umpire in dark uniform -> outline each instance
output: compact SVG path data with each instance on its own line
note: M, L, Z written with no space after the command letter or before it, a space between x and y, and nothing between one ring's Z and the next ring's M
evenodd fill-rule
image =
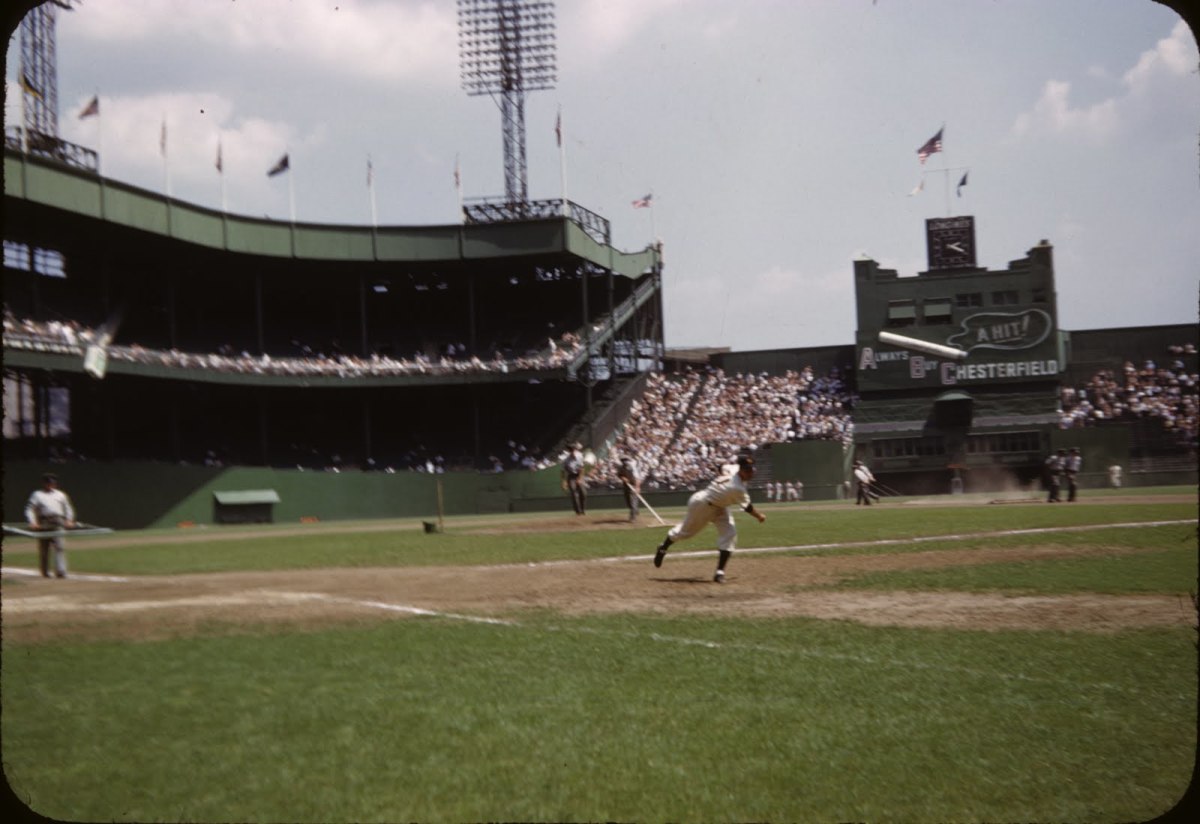
M1066 467L1066 449L1058 449L1056 454L1051 454L1044 463L1045 481L1048 491L1047 502L1060 502L1061 479Z

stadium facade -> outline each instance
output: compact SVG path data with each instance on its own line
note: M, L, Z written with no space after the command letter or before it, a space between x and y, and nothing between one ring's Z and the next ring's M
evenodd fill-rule
M435 487L412 467L444 470L446 512L478 512L563 507L551 458L576 438L602 450L651 372L663 370L662 253L657 246L626 253L613 247L605 218L575 204L555 201L465 211L462 225L413 227L324 225L253 219L186 204L7 144L4 153L5 487L5 520L18 520L24 491L51 460L63 462L64 485L92 503L92 519L127 527L214 520L214 496L261 488L276 493L276 517L377 517L432 513ZM858 381L853 451L829 444L777 444L772 463L809 477L810 497L838 495L854 453L904 491L949 491L957 481L981 488L1008 476L1027 482L1057 442L1058 387L1071 368L1071 336L1058 327L1051 246L1042 241L1004 271L986 271L942 251L926 273L903 278L868 259L853 262L859 322L854 345L762 353L715 353L709 362L730 370L774 371L835 362ZM953 361L880 341L882 331L963 351L967 357ZM1131 455L1123 434L1107 434L1089 444L1091 466ZM495 472L516 443L541 459L542 471Z

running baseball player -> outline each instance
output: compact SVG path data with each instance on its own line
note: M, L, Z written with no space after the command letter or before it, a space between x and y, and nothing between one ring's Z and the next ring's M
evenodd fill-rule
M736 542L736 527L730 507L737 505L761 523L766 520L766 516L754 508L750 498L748 484L754 475L755 465L752 457L745 455L738 458L736 464L724 465L721 474L704 489L695 493L690 497L684 520L670 529L665 539L657 548L654 560L655 567L660 567L669 548L674 542L686 539L696 534L711 521L718 532L717 546L719 553L718 566L714 576L714 582L723 583L725 576L725 568Z
M58 479L53 473L43 475L43 486L31 494L24 512L26 520L33 529L49 531L73 527L75 523L75 513L69 497L57 487ZM50 557L53 552L55 573L58 578L67 578L67 568L64 541L61 535L56 537L38 538L38 546L40 570L43 577L49 578Z

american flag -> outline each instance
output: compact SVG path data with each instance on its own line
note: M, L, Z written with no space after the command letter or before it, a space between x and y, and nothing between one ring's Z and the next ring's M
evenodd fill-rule
M933 154L942 151L942 143L943 127L920 148L917 152L920 163L924 164L928 157Z
M652 194L648 194L643 197L636 200L632 201L633 208L647 208L651 206Z

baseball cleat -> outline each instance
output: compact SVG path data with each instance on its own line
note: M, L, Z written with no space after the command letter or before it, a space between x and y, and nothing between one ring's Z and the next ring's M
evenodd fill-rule
M714 582L719 583L724 583L725 574L723 570L717 570L714 576Z
M660 545L656 550L654 561L654 565L656 568L661 566L667 550L666 546Z

